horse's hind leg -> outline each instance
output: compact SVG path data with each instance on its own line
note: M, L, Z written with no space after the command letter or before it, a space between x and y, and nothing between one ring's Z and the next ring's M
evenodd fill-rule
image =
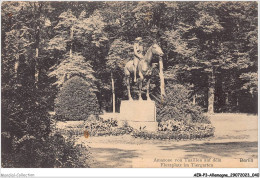
M149 95L150 83L150 77L147 82L147 95L146 93L147 97L147 100L151 100Z
M136 56L133 61L133 66L134 64L133 68L134 66L134 82L138 81L135 79L137 79L136 74L137 76L137 69L139 60Z
M128 94L128 98L129 100L133 100L131 96L130 87L130 76L126 76L127 86Z

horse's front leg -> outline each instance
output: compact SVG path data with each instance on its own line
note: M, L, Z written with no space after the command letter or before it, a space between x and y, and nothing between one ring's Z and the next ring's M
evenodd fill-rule
M130 87L130 76L127 76L126 79L127 83L128 97L129 100L133 100L131 96Z
M141 96L141 91L142 93L141 89L142 91L142 85L144 78L143 74L141 73L143 72L139 72L139 100L143 100Z
M149 95L150 83L150 78L149 76L147 83L147 89L146 87L147 91L146 96L147 96L147 100L151 100Z

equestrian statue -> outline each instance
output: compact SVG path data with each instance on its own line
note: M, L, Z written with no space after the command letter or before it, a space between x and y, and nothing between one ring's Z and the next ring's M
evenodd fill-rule
M142 100L141 93L142 88L144 80L145 78L147 81L146 92L147 100L150 100L149 92L150 86L150 80L154 66L153 64L152 66L152 59L155 54L159 57L160 81L161 95L162 99L165 94L164 85L163 68L162 57L164 54L162 50L158 44L156 43L149 47L145 55L144 56L142 55L143 49L142 44L141 46L142 39L143 38L139 37L135 39L134 49L135 55L134 60L131 60L127 62L124 68L124 72L126 80L128 93L128 98L129 100L133 100L131 95L130 88L130 80L131 74L134 74L134 82L136 82L136 77L138 73L139 77L138 83L139 93L139 100Z

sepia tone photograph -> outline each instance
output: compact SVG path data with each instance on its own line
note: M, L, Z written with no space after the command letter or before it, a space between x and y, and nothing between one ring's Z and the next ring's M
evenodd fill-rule
M1 5L1 168L258 168L258 3L254 1L137 1L63 1L3 1Z

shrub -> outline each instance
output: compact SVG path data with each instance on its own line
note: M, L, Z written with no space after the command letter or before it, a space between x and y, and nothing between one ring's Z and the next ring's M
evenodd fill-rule
M83 167L81 168L89 167L88 162L90 159L89 151L84 145L80 144L75 145L74 139L70 138L67 141L61 134L55 134L50 136L46 139L42 139L36 138L32 136L26 135L20 139L17 138L9 139L12 140L12 145L11 150L7 153L2 153L2 167L17 168L78 168ZM5 140L9 138L5 137Z
M62 135L66 138L75 137L79 136L83 136L84 134L84 129L82 128L69 128L65 130L63 129L58 129L54 132Z
M53 165L53 167L60 168L84 168L89 167L90 156L89 151L85 145L81 144L75 144L75 141L72 136L67 139L65 139L62 135L58 134L55 134L49 138L48 142L48 146L46 150L46 151L49 155L49 160L54 160L51 165Z
M51 119L57 121L65 121L69 119L63 115L59 115L55 113L55 115L51 116Z
M168 84L166 87L166 96L163 102L158 102L156 103L157 107L157 121L162 122L160 121L172 120L190 122L206 123L210 123L210 121L207 117L203 115L201 107L192 104L189 98L189 90L182 85L178 84Z
M89 115L94 114L94 115L98 114L99 108L98 101L95 93L93 87L88 84L83 78L78 76L75 76L65 82L64 86L61 89L55 101L55 110L57 117L63 120L85 120Z

